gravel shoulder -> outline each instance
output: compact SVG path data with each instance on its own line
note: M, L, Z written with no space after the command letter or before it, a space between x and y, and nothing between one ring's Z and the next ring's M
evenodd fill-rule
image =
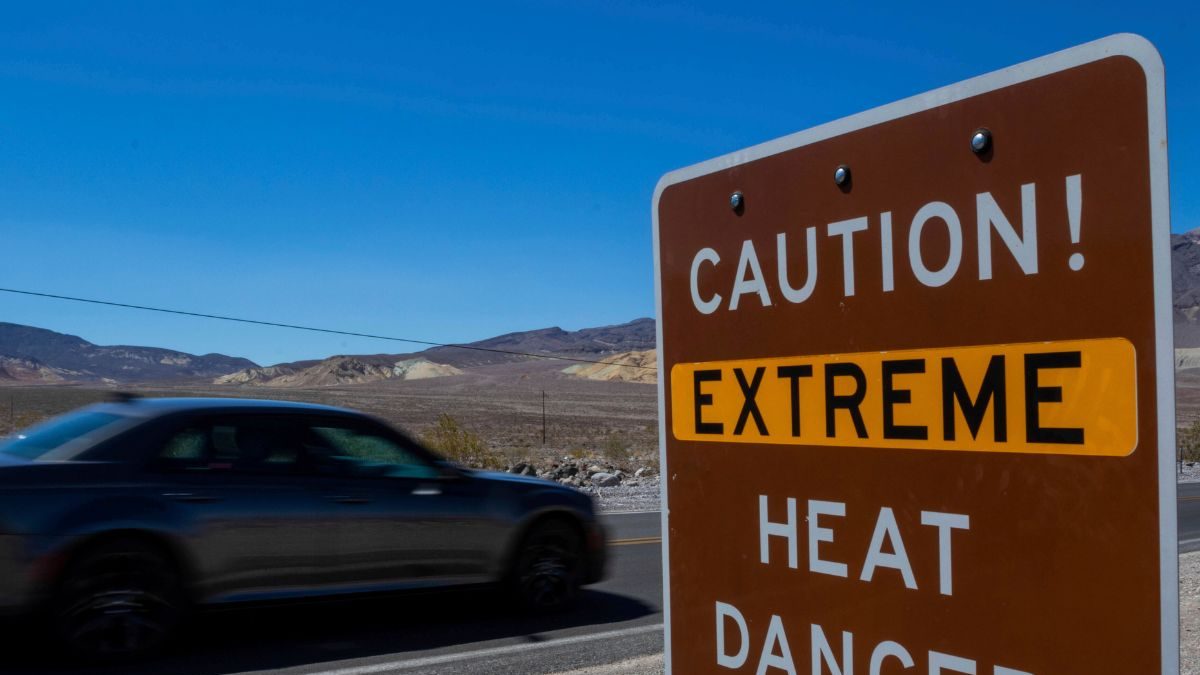
M648 511L655 511L660 510L660 479L657 477L645 478L634 485L619 485L611 487L598 487L592 486L580 488L584 492L592 495L601 511L610 513Z
M1194 552L1180 555L1180 642L1181 672L1185 675L1200 675L1200 552Z
M664 658L662 654L656 654L602 666L592 667L560 673L557 675L658 675L664 672Z

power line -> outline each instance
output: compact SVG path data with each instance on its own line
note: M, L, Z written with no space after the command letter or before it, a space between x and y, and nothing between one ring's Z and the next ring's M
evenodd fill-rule
M415 344L434 347L452 348L534 358L575 362L602 365L609 365L648 370L657 370L656 368L556 355L540 354L451 343L444 343L415 339L380 335L243 318L173 309L147 306L8 288L0 288L0 292L60 300L194 317L248 324L313 332Z

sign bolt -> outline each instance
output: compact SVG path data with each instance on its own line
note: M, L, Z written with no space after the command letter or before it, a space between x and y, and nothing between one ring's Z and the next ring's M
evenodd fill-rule
M985 153L991 148L992 140L992 133L986 128L979 128L973 135L971 139L971 147L973 152L978 155Z
M744 206L744 198L743 193L739 191L736 191L731 194L729 202L732 210L740 214Z
M850 167L844 164L839 166L835 169L834 176L835 183L839 186L844 186L848 184L851 178Z

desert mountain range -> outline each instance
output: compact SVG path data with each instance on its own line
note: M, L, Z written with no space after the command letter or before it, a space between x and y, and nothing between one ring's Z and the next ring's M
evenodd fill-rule
M503 352L519 352L530 355L563 356L600 361L626 359L629 366L601 373L594 379L646 381L646 370L633 366L646 360L645 352L655 347L655 320L644 318L617 325L568 331L556 327L503 335L464 345L473 348L437 347L416 353L333 356L325 359L260 366L247 359L216 354L198 356L171 350L147 347L98 346L79 337L19 324L0 323L0 383L43 383L96 382L112 384L187 381L231 385L300 388L363 383L394 379L411 380L458 375L469 369L525 361L532 357ZM579 373L578 377L592 377L591 373Z
M341 355L318 361L305 361L244 369L215 379L213 383L276 387L305 387L356 384L386 380L408 380L452 376L473 368L525 361L531 357L520 354L560 356L607 362L620 358L629 360L617 372L594 378L590 372L578 373L566 367L568 373L591 379L614 379L626 381L646 381L644 369L636 366L628 355L655 349L655 320L644 318L623 324L567 331L557 327L507 334L468 344L469 349L454 347L435 347L413 354Z
M98 346L79 337L34 327L0 322L0 381L40 382L95 381L106 382L158 381L188 378L210 378L256 365L251 360L219 354L194 355L167 349L133 346Z
M563 372L588 379L607 381L624 381L646 383L655 383L657 379L657 355L655 349L640 351L633 351L606 357L603 363L587 364L582 363L568 366Z
M1184 234L1172 234L1171 241L1173 313L1175 344L1177 349L1189 349L1200 348L1200 230L1193 230Z
M465 371L451 365L436 363L424 358L336 356L307 365L285 364L275 366L249 368L215 378L213 384L298 388L364 383L389 379L409 380L458 375Z

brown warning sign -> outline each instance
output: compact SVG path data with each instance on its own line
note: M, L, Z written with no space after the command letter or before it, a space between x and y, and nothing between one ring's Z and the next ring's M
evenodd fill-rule
M671 673L1069 675L1175 673L1178 669L1173 379L1163 66L1155 48L1138 36L1114 36L667 174L658 185L653 206L658 304L667 650Z

